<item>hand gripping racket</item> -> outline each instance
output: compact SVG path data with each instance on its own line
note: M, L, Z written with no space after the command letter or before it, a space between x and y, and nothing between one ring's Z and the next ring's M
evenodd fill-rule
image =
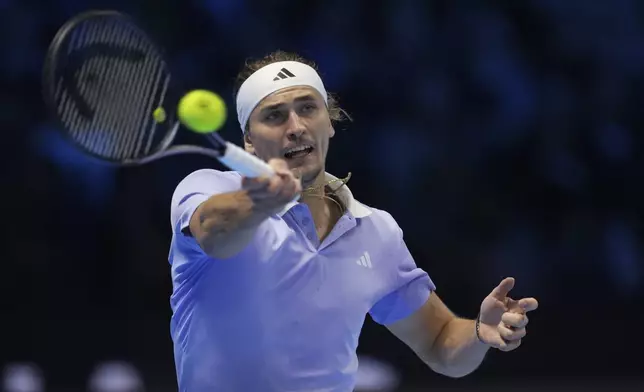
M116 11L90 11L75 16L61 27L49 47L43 73L44 99L49 109L57 119L65 136L82 151L103 161L123 166L140 165L165 157L178 154L195 153L216 158L228 167L248 177L269 176L275 173L268 164L213 132L208 137L214 148L185 145L171 145L181 125L175 112L182 95L172 81L170 70L159 49L131 18ZM153 114L159 107L167 114L163 122L156 121Z

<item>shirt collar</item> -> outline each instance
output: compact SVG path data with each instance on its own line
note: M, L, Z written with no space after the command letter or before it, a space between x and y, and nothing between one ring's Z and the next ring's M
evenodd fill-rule
M367 206L356 200L347 185L345 184L338 189L335 193L345 206L351 215L356 218L363 218L369 216L372 212ZM277 215L281 217L289 210L299 202L295 201L286 205ZM340 179L326 172L325 173L325 182L336 181Z

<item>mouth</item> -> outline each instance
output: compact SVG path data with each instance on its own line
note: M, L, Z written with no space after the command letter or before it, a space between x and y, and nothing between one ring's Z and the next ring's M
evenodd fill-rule
M303 146L299 146L287 149L285 153L284 152L284 157L287 159L293 159L302 158L310 154L314 149L314 147L310 145L301 145Z

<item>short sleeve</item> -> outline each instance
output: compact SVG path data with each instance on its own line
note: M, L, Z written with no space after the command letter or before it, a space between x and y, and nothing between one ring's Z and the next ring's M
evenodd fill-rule
M385 325L390 324L409 316L421 307L427 300L431 292L435 290L435 286L427 273L417 266L403 239L402 230L396 225L395 243L389 256L393 260L392 265L393 270L390 275L389 283L389 289L385 295L373 305L369 313L375 322Z
M241 189L241 176L235 172L223 172L215 170L204 169L193 172L183 179L177 186L172 196L171 209L171 223L174 236L185 236L184 231L189 227L190 219L199 205L215 194L230 192Z

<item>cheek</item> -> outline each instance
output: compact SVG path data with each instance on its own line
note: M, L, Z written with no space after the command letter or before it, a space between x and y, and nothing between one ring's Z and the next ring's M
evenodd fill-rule
M317 141L319 145L324 145L324 146L328 145L330 137L333 137L335 132L329 121L331 121L327 118L316 121L315 128L317 136Z
M325 130L322 134L324 135L323 138L322 142L324 143L325 147L329 145L330 141L330 139L334 136L334 132L333 128L327 127Z
M263 158L274 157L278 155L281 151L281 147L280 143L273 140L264 139L261 139L254 141L253 146L257 155Z
M279 132L273 129L266 127L261 124L254 124L251 130L250 139L254 148L258 154L272 151L276 148L280 149L280 137Z
M317 152L320 159L323 160L325 159L328 153L329 147L329 139L327 138L322 139L324 140L319 141L319 147Z

